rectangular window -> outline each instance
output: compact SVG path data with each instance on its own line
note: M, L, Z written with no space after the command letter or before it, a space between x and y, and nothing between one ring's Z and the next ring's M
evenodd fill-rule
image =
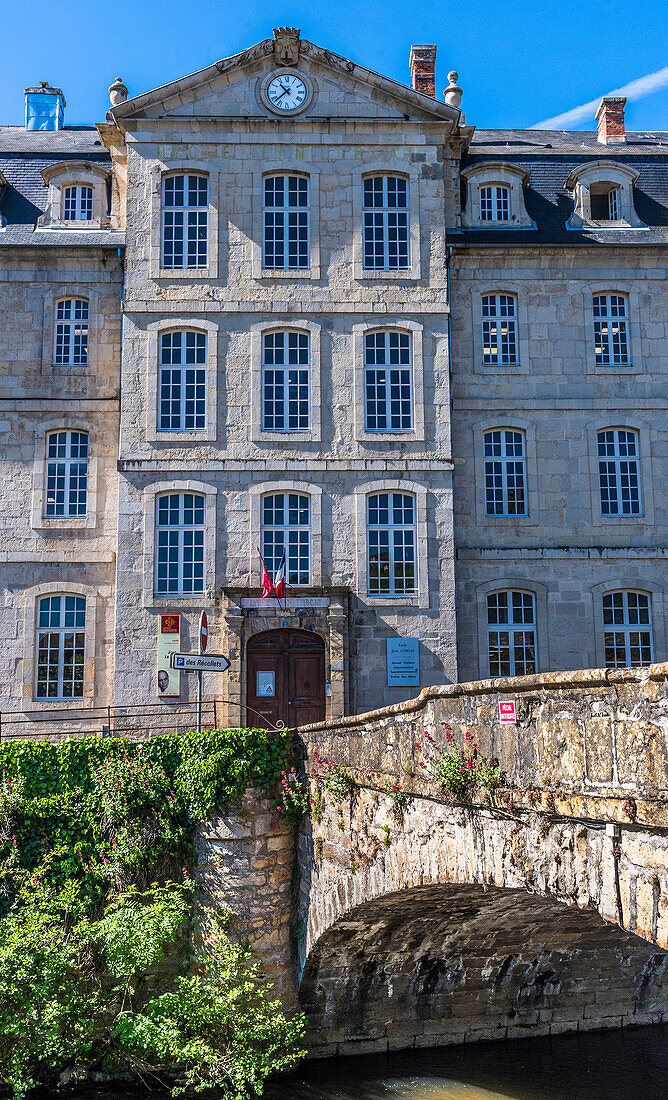
M408 219L409 215L408 181L400 177L372 176L363 180L363 228L364 237L363 244L364 268L379 270L404 269L410 267Z
M268 269L308 269L310 265L309 201L309 182L306 177L294 176L269 176L264 179L264 207L263 220L264 230L263 253L263 266Z
M506 430L495 430L484 434L486 515L491 516L513 516L526 515L526 501L525 486L526 482L524 438L521 432Z
M37 615L36 660L36 698L59 700L82 699L84 694L84 678L86 601L84 597L58 595L41 598L38 603Z
M412 371L411 338L407 333L386 331L367 334L365 338L365 426L367 431L410 431L413 427Z
M86 365L88 361L89 302L83 299L67 299L56 302L56 309L54 351L54 365Z
M46 448L45 504L44 513L46 517L74 517L85 516L87 507L88 439L88 435L82 432L61 431L50 433L47 437Z
M204 429L206 425L206 371L207 339L204 333L189 331L174 331L161 334L161 364L159 374L159 405L158 428L162 431L191 431Z
M486 186L480 188L480 216L482 221L491 222L505 222L509 220L509 189L502 186Z
M262 392L262 430L281 432L308 430L310 426L310 338L308 333L286 332L264 333L263 342Z
M262 497L262 541L264 562L274 580L285 553L286 559L286 583L295 586L308 586L310 582L310 499L308 495L292 493L277 493Z
M501 591L490 594L487 598L488 643L489 675L493 677L504 677L535 674L536 670L535 599L532 593L520 591Z
M631 591L619 591L604 595L603 600L604 643L606 667L636 667L651 664L653 659L651 612L650 599L646 593Z
M156 519L156 595L192 595L204 592L205 496L186 492L162 495L157 498Z
M63 221L86 221L92 219L93 196L93 187L79 186L64 187L63 194Z
M498 294L483 296L481 301L482 321L483 365L517 365L516 301L513 295Z
M594 329L596 364L600 366L629 366L627 319L626 298L621 295L595 295L593 301Z
M640 478L639 469L637 436L635 432L622 429L610 429L598 433L599 479L601 510L602 516L628 516L641 514Z
M367 497L368 594L378 596L404 596L413 594L417 591L415 498L411 495L399 493L381 493Z
M163 182L162 241L162 267L168 269L199 268L206 267L208 260L208 177L196 175L167 176Z

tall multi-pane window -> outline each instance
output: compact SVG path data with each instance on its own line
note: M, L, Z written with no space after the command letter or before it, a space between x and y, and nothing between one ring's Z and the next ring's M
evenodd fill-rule
M286 580L288 585L305 586L310 585L310 532L311 520L310 499L307 494L287 493L267 494L261 501L262 512L261 519L263 557L268 570L274 578L285 553L286 561Z
M620 217L620 192L618 187L605 183L600 184L593 184L590 189L590 209L592 221L618 221Z
M88 361L89 310L89 302L84 299L64 299L56 303L54 343L54 364L59 365L85 365Z
M77 185L63 188L63 221L86 221L92 219L93 207L93 187Z
M527 675L537 671L535 597L531 593L519 590L506 590L488 594L487 601L488 642L489 673L491 677Z
M617 591L603 595L603 615L605 662L607 667L632 667L650 664L653 660L651 613L650 597L646 593L635 591Z
M641 514L640 472L639 467L638 438L635 432L624 429L607 429L597 433L599 465L599 477L601 512L603 516L628 516Z
M505 222L509 220L510 197L508 188L504 186L494 185L480 187L480 217L482 221L491 222Z
M41 598L38 603L37 613L35 694L38 699L66 700L83 698L84 688L86 601L84 597L65 595L54 595Z
M416 511L415 498L411 495L398 492L385 492L368 496L367 501L368 594L379 596L402 596L415 594L417 588L416 545Z
M164 431L188 431L202 429L206 427L206 372L207 338L205 333L186 330L182 331L170 331L162 334L160 348L158 429Z
M484 365L517 365L518 360L517 355L516 302L515 296L503 294L483 295L481 301L482 323L483 361Z
M44 511L45 517L77 517L86 515L87 497L89 438L87 433L83 432L62 430L49 433L46 440L45 498Z
M310 385L309 381L310 353L310 338L308 333L285 331L264 333L262 348L262 426L264 430L285 432L309 429L310 424Z
M310 267L309 190L309 180L303 176L290 175L286 176L269 176L264 178L264 202L263 223L264 229L263 252L263 266L268 269L306 269Z
M365 428L370 431L408 431L413 429L412 361L411 335L407 333L390 331L368 333L365 337L364 353L365 375Z
M363 180L363 266L367 269L385 270L404 269L410 267L409 234L409 198L408 181L402 177L384 176L370 176Z
M628 318L626 297L618 294L604 294L593 296L594 331L596 364L602 366L623 366L629 364Z
M204 586L205 497L199 494L187 493L171 493L157 497L156 507L156 595L166 594L186 596L203 592Z
M208 180L205 175L169 175L163 179L162 205L162 267L168 269L199 268L206 267L208 260Z
M524 434L518 431L499 429L484 433L485 479L485 500L486 514L490 516L513 516L526 515L526 478Z

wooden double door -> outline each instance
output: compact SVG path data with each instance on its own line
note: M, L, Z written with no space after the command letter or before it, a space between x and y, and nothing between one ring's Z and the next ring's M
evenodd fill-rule
M252 637L247 644L247 725L262 728L270 728L281 725L292 729L325 719L325 650L323 640L316 634L308 631L289 629L280 629L263 632Z

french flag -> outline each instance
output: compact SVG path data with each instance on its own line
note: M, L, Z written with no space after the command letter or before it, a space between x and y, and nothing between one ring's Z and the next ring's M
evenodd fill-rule
M282 558L274 580L274 594L279 601L285 596L286 582L286 553L284 549Z

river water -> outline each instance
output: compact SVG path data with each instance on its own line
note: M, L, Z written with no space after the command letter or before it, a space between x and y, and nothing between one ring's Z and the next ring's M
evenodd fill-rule
M668 1025L538 1039L475 1045L312 1062L303 1065L295 1074L267 1086L263 1100L668 1100Z

